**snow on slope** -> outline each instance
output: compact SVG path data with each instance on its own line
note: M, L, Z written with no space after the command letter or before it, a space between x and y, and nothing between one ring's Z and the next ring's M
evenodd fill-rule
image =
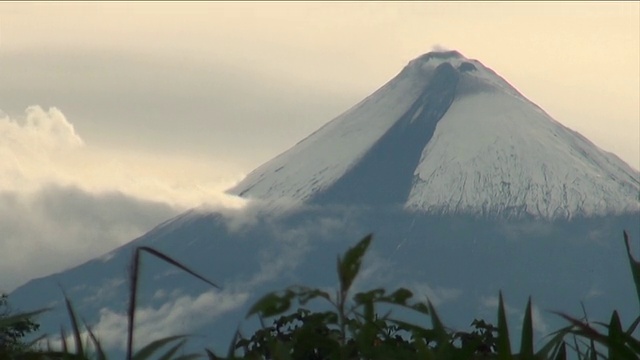
M444 115L438 120L433 135L424 146L414 174L413 184L404 205L409 210L421 212L482 214L496 216L531 216L551 219L625 212L640 210L640 175L614 155L604 152L580 135L564 127L523 96L505 80L476 60L468 60L456 51L438 53L428 53L410 62L397 76L376 92L284 153L253 171L230 192L245 197L270 201L287 199L302 202L326 190L352 169L415 104L421 106L412 121L423 111L434 111L418 103L438 65L447 62L457 69L459 77L453 102ZM370 180L362 176L361 185ZM376 193L389 191L381 188Z
M443 213L501 214L509 216L531 215L544 218L570 218L580 214L588 216L639 210L638 194L640 190L637 173L616 157L601 150L581 136L559 124L524 98L498 91L481 91L457 98L437 126L433 137L423 152L421 161L415 172L414 185L405 206L409 209Z
M417 98L429 79L429 72L435 65L431 69L423 70L408 66L397 76L377 91L297 144L292 148L254 170L240 183L228 192L249 198L253 197L267 200L272 200L285 198L293 200L304 200L335 182L339 178L370 149L373 145L408 109Z
M297 201L305 200L334 183L352 167L402 116L418 98L427 85L436 67L446 61L458 64L467 60L459 53L455 51L438 53L429 53L411 61L399 74L378 90L285 152L254 170L237 185L227 192L249 198L256 198L269 201L287 199ZM472 63L480 65L478 61Z

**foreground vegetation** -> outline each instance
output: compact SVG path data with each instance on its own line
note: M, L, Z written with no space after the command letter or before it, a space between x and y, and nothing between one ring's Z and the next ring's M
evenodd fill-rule
M132 264L128 318L127 360L162 359L375 359L565 359L640 359L640 340L633 337L640 322L640 315L625 328L621 322L618 313L614 310L607 322L590 322L560 313L556 315L566 320L566 326L548 335L540 349L534 349L531 299L527 302L517 352L511 348L513 334L508 329L503 298L500 293L496 326L481 320L473 320L470 332L451 331L441 322L432 303L413 299L412 291L402 288L389 292L384 289L376 289L352 294L352 285L359 272L362 260L372 240L368 235L337 260L339 287L336 294L304 286L295 286L265 295L250 308L247 316L258 316L263 327L247 337L237 332L224 357L208 348L197 354L181 354L188 338L180 335L156 340L133 353L137 288L142 253L148 253L215 287L214 283L192 271L186 266L151 248L141 246L135 250ZM72 326L73 346L67 344L65 330L61 329L62 344L59 351L38 348L36 344L48 342L44 336L26 344L22 341L25 336L37 330L38 326L32 319L47 309L34 312L14 314L0 311L0 359L107 359L98 338L86 324L80 324L70 301L65 295L66 306ZM640 306L640 263L632 257L628 237L625 231L624 240ZM411 323L392 316L392 309L415 314ZM325 311L311 311L308 307L313 301L318 309L324 305ZM0 310L7 309L6 296L0 299ZM84 329L88 335L84 341L81 335Z

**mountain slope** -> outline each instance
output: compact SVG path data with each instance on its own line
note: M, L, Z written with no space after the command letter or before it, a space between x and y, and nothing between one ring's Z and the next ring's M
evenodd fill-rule
M411 211L434 213L458 213L510 217L566 218L639 211L640 175L614 155L606 153L578 134L561 125L523 96L503 79L476 60L468 60L457 52L428 53L409 63L394 79L372 95L284 153L254 171L229 192L245 197L269 200L282 199L319 204L380 205L402 206Z
M538 308L580 315L580 302L584 303L591 318L604 319L616 308L625 324L637 317L637 304L620 232L626 228L634 240L640 236L638 172L555 121L487 67L456 52L429 53L414 60L382 88L281 155L255 170L230 192L264 201L249 202L245 209L230 211L191 211L173 219L108 254L61 273L30 281L10 294L10 299L24 311L54 306L41 320L43 332L59 333L60 325L68 322L60 285L64 288L79 313L93 328L115 359L122 356L127 325L128 265L135 246L148 246L164 252L222 286L222 290L213 289L145 254L142 261L136 325L136 348L164 336L186 333L202 335L190 340L194 350L226 348L239 322L245 335L260 326L256 319L243 321L250 305L265 293L293 284L308 284L335 293L338 284L334 273L335 257L368 232L374 234L374 241L354 290L406 286L422 299L430 298L448 325L465 330L472 318L495 319L494 298L501 289L512 308L522 308L530 295ZM535 322L540 334L547 334L559 326L558 318L541 311ZM303 204L287 212L273 212L273 205L281 201ZM511 320L521 321L523 314L509 313Z
M499 92L485 91L459 96L438 125L432 140L424 149L420 163L415 172L414 185L406 205L409 209L450 213L499 214L510 216L525 214L547 218L599 215L634 211L638 210L638 174L612 154L607 154L582 137L549 118L547 114L529 104L526 99Z
M402 73L365 99L300 142L296 146L254 170L239 184L230 191L241 196L274 199L285 197L297 200L306 200L315 192L323 189L336 181L393 125L395 121L407 111L418 97L428 80L426 76L416 76L415 72L405 69Z

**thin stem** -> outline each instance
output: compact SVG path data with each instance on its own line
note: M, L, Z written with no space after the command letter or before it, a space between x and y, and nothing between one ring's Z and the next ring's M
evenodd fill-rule
M133 336L134 318L135 312L136 302L139 265L140 258L139 247L134 252L132 264L130 271L131 271L130 296L129 302L128 317L128 326L127 353L126 360L132 360Z

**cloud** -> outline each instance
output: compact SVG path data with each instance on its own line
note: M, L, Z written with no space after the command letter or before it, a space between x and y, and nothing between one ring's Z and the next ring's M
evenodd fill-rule
M83 146L84 142L76 133L73 126L57 108L50 108L47 112L38 106L31 106L25 110L25 116L19 119L12 119L5 115L0 118L0 156L3 160L0 164L0 188L4 190L24 190L33 189L35 184L48 178L57 177L56 170L51 165L55 158L66 155L72 150Z
M480 300L480 304L484 307L492 309L498 309L499 305L499 297L495 296L489 296L485 297L481 297ZM504 301L504 305L506 314L516 314L520 311L519 310L511 306L505 302Z
M174 297L157 308L151 307L139 307L136 312L135 325L135 341L139 348L161 338L182 334L192 333L195 329L210 322L217 317L241 306L247 301L249 294L241 292L220 292L208 291L196 296L183 295ZM124 350L126 348L127 318L126 313L118 313L104 307L100 312L100 317L97 324L90 326L103 348ZM50 339L53 348L61 348L60 337L56 339ZM73 339L69 336L66 341L73 344ZM88 338L85 330L82 334L83 339Z
M85 142L62 112L54 107L46 110L39 106L29 106L21 117L12 118L0 111L0 248L0 291L8 292L27 280L59 271L105 253L143 234L159 223L191 207L206 204L210 209L239 208L244 202L223 192L235 179L217 179L213 173L203 170L204 164L180 157L156 156L140 153L128 153L96 148Z
M228 293L224 292L218 293L210 291L201 294L196 297L182 296L165 303L158 308L142 307L136 311L136 343L141 344L146 344L163 337L189 332L209 322L218 316L224 313L242 306L248 298L248 293ZM127 320L126 314L115 313L108 309L101 309L100 314L100 320L94 328L97 335L106 347L116 347L124 349Z
M451 49L440 44L436 44L432 46L431 51L438 52L444 52L451 51Z
M240 207L243 202L236 197L223 192L240 179L242 174L231 175L215 170L225 164L177 155L155 154L107 149L86 144L62 112L56 108L45 110L38 106L31 106L25 110L24 115L14 119L0 112L0 159L0 190L24 192L39 190L46 183L75 186L91 193L110 191L119 191L137 198L161 202L185 208L203 205Z
M415 284L409 287L415 292L416 299L425 300L425 298L429 300L434 306L438 306L446 302L455 300L459 298L462 293L462 290L453 288L435 287L435 288L428 285L428 284L423 283L421 284Z
M8 142L12 146L20 146L34 151L37 145L38 150L48 150L64 148L72 148L84 145L84 142L76 132L72 124L70 124L60 110L54 107L45 110L38 106L30 106L25 111L25 117L18 120L11 119L5 114L0 119L0 132L4 141Z
M49 184L36 191L27 193L6 191L0 192L0 283L0 291L10 291L16 286L32 278L42 276L65 269L93 257L98 256L139 236L160 222L178 214L179 210L167 204L137 199L117 192L91 194L75 187Z
M537 306L533 305L532 306L532 321L533 329L541 334L545 335L549 334L550 328L549 324L544 319L540 310Z

